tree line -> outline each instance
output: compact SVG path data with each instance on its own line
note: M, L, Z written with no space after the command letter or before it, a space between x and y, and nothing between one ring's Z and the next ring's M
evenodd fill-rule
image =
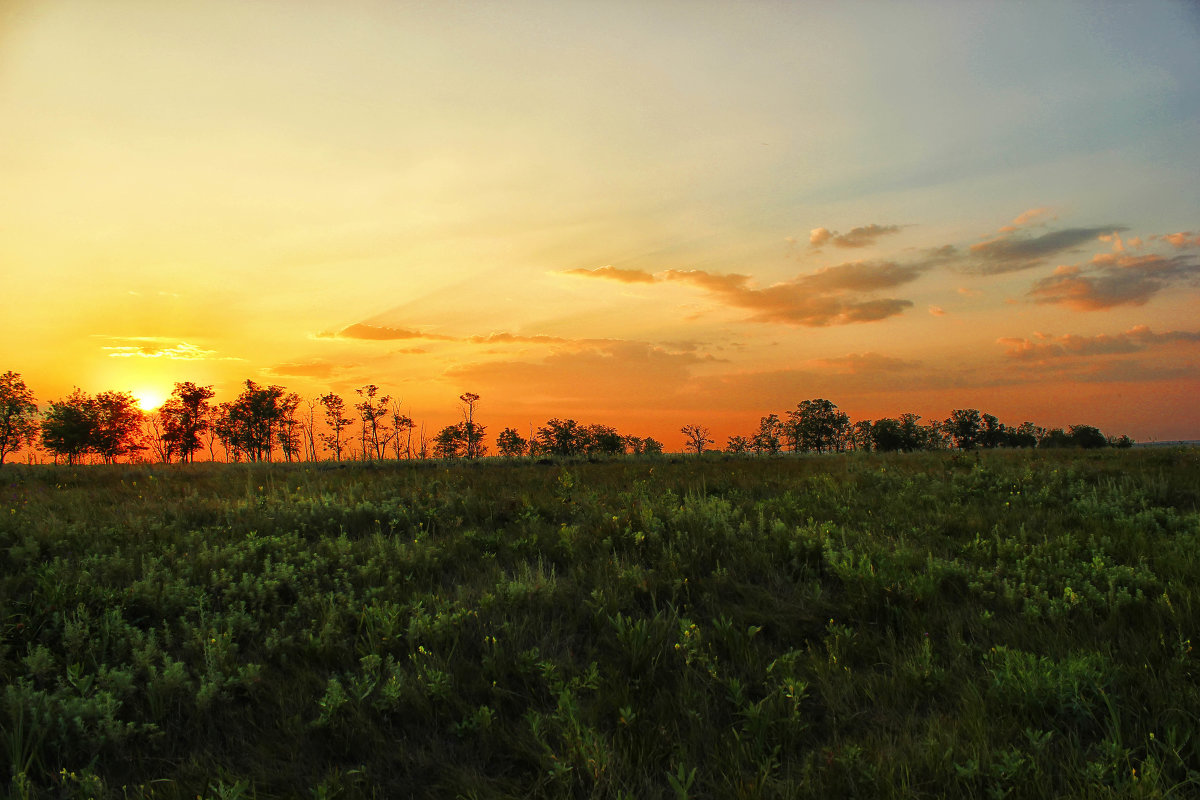
M853 421L830 400L818 398L804 401L782 415L774 413L761 417L757 430L750 434L730 436L724 450L731 453L777 454L784 451L821 453L853 450L883 452L905 452L954 448L964 450L999 448L1066 447L1094 448L1110 446L1131 447L1134 441L1127 436L1111 438L1092 425L1072 425L1067 428L1046 428L1027 421L1015 426L1002 423L996 416L973 409L955 409L947 419L922 423L919 414L906 413L897 418ZM713 442L706 427L692 424L681 428L689 450L699 454Z
M158 410L144 413L131 393L107 391L92 396L78 389L41 409L20 375L11 371L0 375L0 466L12 453L40 448L56 463L79 464L92 459L111 464L119 459L194 462L199 454L211 461L286 461L480 458L490 455L486 427L476 419L480 395L468 391L459 397L461 420L432 433L403 411L402 404L371 383L356 390L350 401L332 392L308 400L279 386L246 381L236 399L214 404L214 388L181 381ZM947 419L921 423L919 414L854 422L833 403L822 398L801 401L795 409L762 417L755 432L728 437L724 452L772 455L783 452L906 451L953 448L1132 446L1127 435L1112 440L1090 425L1048 429L1026 422L1011 427L976 409L957 409ZM610 426L553 418L524 434L509 426L494 437L495 454L504 457L662 455L664 445L653 438L623 434ZM707 427L691 423L681 428L688 450L700 455L714 443Z

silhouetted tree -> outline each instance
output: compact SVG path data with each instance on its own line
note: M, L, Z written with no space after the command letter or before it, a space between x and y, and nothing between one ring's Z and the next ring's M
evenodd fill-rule
M655 456L662 455L664 450L664 445L660 442L652 437L645 437L642 441L640 454L651 456Z
M980 412L975 409L956 409L944 423L944 430L951 438L955 447L965 450L971 450L980 444L983 430L983 423Z
M397 401L393 404L391 418L393 429L392 439L394 443L394 449L396 460L401 460L401 443L403 439L405 459L412 459L412 434L415 424L411 418L401 412L401 403Z
M0 467L4 464L6 456L34 442L37 432L36 416L39 410L33 395L24 382L20 375L12 371L6 371L0 378Z
M890 418L881 418L872 423L871 430L872 449L877 452L892 452L904 449L905 441L902 423L898 420Z
M1106 447L1109 442L1102 432L1093 426L1085 425L1072 425L1069 429L1069 434L1072 444L1080 448L1091 449Z
M982 428L980 432L979 443L982 447L990 449L999 447L1006 443L1007 431L1005 427L994 415L984 412L981 416Z
M379 389L376 385L370 384L355 391L364 399L354 406L359 413L362 425L361 436L364 459L369 458L383 459L388 438L388 429L381 421L388 417L390 396L385 395L376 400L376 395Z
M871 420L861 420L851 425L849 438L852 446L857 450L868 451L872 450L873 440L873 424Z
M1006 427L1006 447L1028 448L1036 447L1042 435L1044 435L1044 430L1027 421L1016 427Z
M118 457L145 450L141 440L143 416L135 396L128 392L105 391L96 395L93 401L95 411L92 448L106 464L114 463Z
M587 434L586 429L581 426L573 419L561 420L555 418L548 421L546 425L538 428L536 438L539 452L552 455L569 456L581 454L586 446Z
M1039 442L1038 447L1048 449L1062 448L1071 446L1073 443L1068 434L1061 428L1054 428L1046 430L1044 435Z
M228 438L231 450L253 461L270 461L276 436L285 413L284 403L285 391L282 387L274 385L261 387L252 380L246 380L245 389L234 402L221 405L225 415L224 420L218 420Z
M191 382L176 383L172 394L159 410L158 415L163 427L161 435L166 452L160 452L168 461L172 453L178 454L182 462L193 462L195 452L201 448L200 435L210 426L210 409L209 402L214 396L213 386L198 386Z
M1118 437L1110 442L1111 446L1118 448L1130 448L1134 445L1134 441L1127 435L1122 434L1122 435Z
M697 457L702 454L706 445L714 443L710 436L709 428L694 424L684 425L680 430L685 436L687 448L695 451Z
M770 414L761 418L759 427L751 440L751 446L757 454L776 454L780 452L782 446L781 441L781 435L783 428L778 415Z
M299 461L302 446L301 425L295 417L296 412L302 399L297 393L288 393L281 398L279 404L279 419L276 430L276 437L286 462Z
M528 448L528 442L515 429L508 427L501 431L497 438L496 445L500 455L506 457L517 457L524 456Z
M800 402L797 409L786 413L789 419L785 434L793 450L808 450L820 453L844 449L850 430L850 418L829 400L818 398Z
M750 449L750 442L746 437L739 435L733 435L728 438L725 452L730 453L747 453Z
M450 459L457 458L462 455L465 449L464 431L460 425L451 425L443 428L436 434L433 441L434 447L434 454L435 458Z
M55 464L60 456L66 458L67 464L76 464L92 449L95 412L93 401L87 394L76 388L67 398L49 403L41 424L41 434L43 447L54 455Z
M602 455L611 456L624 454L626 445L625 438L609 425L593 424L586 427L586 452L591 455Z
M325 409L325 420L329 431L320 434L321 440L329 449L333 450L335 461L341 461L344 445L344 431L354 420L345 416L345 401L339 396L333 393L328 393L320 398L320 402Z
M477 428L473 422L474 408L480 397L477 393L467 392L459 397L463 405L462 410L464 421L463 433L466 438L464 443L465 457L470 458L475 458L482 455L481 449L483 428Z

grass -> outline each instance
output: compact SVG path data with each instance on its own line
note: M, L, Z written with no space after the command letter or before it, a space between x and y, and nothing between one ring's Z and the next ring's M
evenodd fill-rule
M1200 617L1200 451L1137 450L846 455L766 459L722 457L543 464L524 462L3 468L0 482L0 790L12 797L637 797L1190 797L1200 793L1196 622Z

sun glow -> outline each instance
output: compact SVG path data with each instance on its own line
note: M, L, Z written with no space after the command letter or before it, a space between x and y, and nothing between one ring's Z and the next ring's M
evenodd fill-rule
M143 388L132 391L132 393L142 411L145 412L151 412L156 410L167 400L167 394L161 390L153 388Z

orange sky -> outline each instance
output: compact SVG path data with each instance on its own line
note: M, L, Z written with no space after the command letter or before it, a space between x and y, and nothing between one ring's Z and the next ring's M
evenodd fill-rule
M978 407L1013 423L1090 424L1139 439L1200 438L1200 147L1200 19L1187 4L1011 4L447 3L63 2L51 0L0 5L0 370L17 370L43 402L80 388L166 395L177 380L211 384L227 399L247 377L311 395L377 383L433 429L458 419L458 394L475 391L489 432L567 416L682 445L681 424L708 424L720 443L807 398L828 397L855 419Z

